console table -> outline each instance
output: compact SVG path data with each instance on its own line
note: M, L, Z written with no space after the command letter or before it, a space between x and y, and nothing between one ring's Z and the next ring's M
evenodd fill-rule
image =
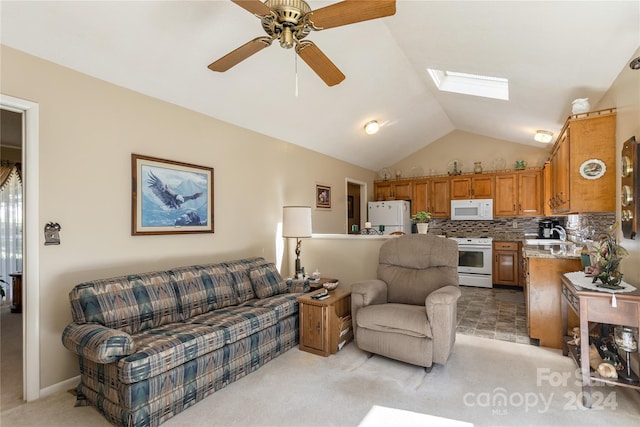
M580 318L580 358L572 351L572 355L581 368L583 403L586 408L591 408L592 401L591 394L591 382L596 381L614 385L632 388L640 390L640 386L635 385L616 379L604 378L591 373L589 362L589 322L640 327L640 290L616 294L587 290L575 285L566 277L562 274L561 279L563 296L561 300L562 322L565 334L567 330L567 307L571 307ZM563 346L563 355L567 356L570 350L566 340ZM616 299L616 307L612 306L613 294Z

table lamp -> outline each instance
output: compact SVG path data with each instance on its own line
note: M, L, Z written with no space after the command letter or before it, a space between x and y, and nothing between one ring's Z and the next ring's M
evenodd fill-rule
M283 206L283 237L288 238L296 238L297 242L295 251L296 255L295 268L296 277L299 273L303 273L300 260L301 244L301 238L311 237L312 233L312 227L311 206Z

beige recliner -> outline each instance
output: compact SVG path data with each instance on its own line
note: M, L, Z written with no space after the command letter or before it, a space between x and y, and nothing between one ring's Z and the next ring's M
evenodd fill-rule
M424 367L429 371L433 363L445 364L455 342L457 300L460 296L458 271L458 247L456 241L431 235L413 234L390 239L382 245L379 252L378 279L356 282L351 287L352 321L356 345L362 350Z

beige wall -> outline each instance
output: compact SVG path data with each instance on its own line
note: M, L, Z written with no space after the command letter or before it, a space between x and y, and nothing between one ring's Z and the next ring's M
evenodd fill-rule
M633 135L640 144L640 70L633 70L627 65L632 59L640 56L640 47L629 59L609 90L598 104L596 108L601 109L613 107L617 107L616 129L617 177L621 176L621 153L623 142L627 140ZM624 280L636 286L640 286L640 234L633 240L623 238L619 228L618 231L618 242L629 251L629 256L624 259L621 264L621 270L624 274ZM619 204L616 209L616 219L619 223L621 216L621 210ZM621 194L621 183L619 178L616 183L616 194Z
M496 170L493 166L499 157L505 160L505 168L510 169L514 167L516 160L525 160L528 166L543 166L544 162L548 159L552 144L546 146L541 144L537 147L510 142L457 130L455 130L401 161L389 166L391 173L395 174L396 170L401 170L402 176L411 177L412 167L422 168L424 175L441 174L446 174L448 164L455 159L462 163L462 171L466 173L473 171L474 162L481 161L484 171Z
M27 283L26 287L39 286L40 296L41 389L78 375L77 359L60 344L61 331L71 319L68 298L68 291L80 281L201 262L219 261L247 256L263 256L271 261L276 259L276 228L281 219L283 204L313 204L316 182L331 185L333 192L333 210L313 212L313 232L318 233L343 233L346 228L346 178L364 182L372 182L375 173L331 158L107 83L2 46L1 61L2 94L39 103L40 114L40 172L39 228L35 233L41 234L45 224L50 221L61 223L61 246L40 246L40 283ZM156 236L131 236L131 153L136 153L215 168L215 234Z

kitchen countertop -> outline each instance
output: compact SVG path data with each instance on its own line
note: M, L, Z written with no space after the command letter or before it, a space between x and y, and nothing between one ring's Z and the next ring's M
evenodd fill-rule
M560 259L580 259L582 249L582 245L568 245L563 251L559 245L542 246L532 245L530 246L523 246L523 256L527 258L537 258Z

